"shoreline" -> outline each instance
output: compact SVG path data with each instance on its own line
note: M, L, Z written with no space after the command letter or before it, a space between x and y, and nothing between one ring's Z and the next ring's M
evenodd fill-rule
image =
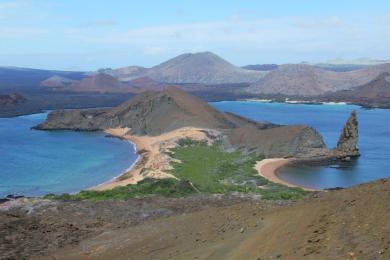
M121 186L125 186L131 184L136 184L140 181L148 177L159 179L168 178L177 178L169 173L170 168L171 170L170 161L173 159L163 152L176 146L176 143L178 139L189 137L196 140L206 140L210 141L210 139L204 131L208 131L205 129L190 127L184 127L156 136L141 136L128 134L129 128L118 128L108 129L104 131L107 135L131 142L134 146L138 155L137 159L125 172L110 180L99 185L90 188L90 190L106 190Z
M121 173L117 176L110 179L102 183L92 187L88 190L96 190L100 191L114 188L118 186L125 186L129 184L135 184L140 180L137 178L135 178L137 174L137 169L143 166L141 163L145 159L143 154L139 148L141 144L137 144L137 139L131 139L127 133L129 129L125 128L121 129L108 129L103 132L109 135L109 136L114 138L118 138L131 144L132 144L137 154L137 158L125 171Z
M301 188L306 191L323 191L320 189L315 189L302 186L293 184L282 179L278 176L278 172L276 171L282 167L295 160L293 159L279 158L271 158L267 159L264 159L256 163L255 168L260 176L261 176L272 182L295 188Z
M130 166L125 170L116 176L110 179L109 180L97 185L90 188L88 189L92 190L99 189L99 187L106 185L108 185L111 183L118 181L118 179L119 179L125 175L130 173L134 167L138 164L141 158L141 157L138 151L136 143L135 143L130 140L129 140L115 136L111 136L109 137L117 138L123 141L125 141L132 145L134 148L135 152L137 156L134 162L132 162Z

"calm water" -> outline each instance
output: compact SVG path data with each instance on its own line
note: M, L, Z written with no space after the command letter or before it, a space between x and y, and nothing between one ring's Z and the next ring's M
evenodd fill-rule
M46 119L46 113L10 118L0 118L0 198L10 194L20 194L32 196L38 196L50 193L76 192L105 182L125 171L137 158L133 145L115 138L106 138L103 133L88 133L65 131L57 131L53 132L30 130L30 127L34 126Z
M45 119L46 113L10 118L0 118L0 197L10 194L19 194L35 196L51 193L76 192L105 182L125 171L135 160L137 156L133 146L118 139L104 137L104 133L88 133L65 131L50 132L30 130L31 127L36 125ZM390 176L390 110L365 110L356 106L324 105L301 105L278 103L269 103L230 101L211 103L217 108L223 111L230 111L260 121L269 121L281 124L307 124L316 128L323 136L325 141L329 147L334 147L336 143L343 125L353 109L358 110L360 137L359 144L362 155L359 159L341 167L336 165L328 167L286 167L280 170L280 177L290 182L308 187L325 188L341 186L345 187Z
M333 165L329 167L288 167L282 168L279 172L280 177L292 183L309 187L317 188L346 187L386 177L390 177L390 110L379 109L371 110L366 110L357 106L349 105L303 105L278 103L243 102L239 101L226 101L211 103L217 108L223 111L233 112L260 121L269 121L281 124L307 124L317 129L323 136L328 147L335 147L341 130L352 109L357 109L358 114L360 137L359 142L359 146L362 156L358 159L346 165Z

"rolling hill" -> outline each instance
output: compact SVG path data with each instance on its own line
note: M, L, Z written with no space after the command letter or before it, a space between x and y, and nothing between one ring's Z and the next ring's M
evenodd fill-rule
M72 80L79 80L84 77L86 73L84 72L61 71L47 70L35 69L12 67L0 67L0 90L8 89L26 89L28 90L40 87L41 82L55 76L63 77Z
M256 94L278 94L294 96L314 96L323 94L329 92L333 92L350 89L368 83L379 75L384 72L390 72L390 64L383 64L363 69L344 72L338 72L321 69L311 65L303 64L288 64L279 66L276 70L270 72L265 77L254 83L248 88L248 92Z

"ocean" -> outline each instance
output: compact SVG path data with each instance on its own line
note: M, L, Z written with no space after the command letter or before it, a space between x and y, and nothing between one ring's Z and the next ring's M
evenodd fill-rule
M359 127L359 145L361 156L357 159L350 162L326 167L310 167L306 166L292 167L283 167L278 171L279 177L291 183L304 186L310 188L324 188L347 187L383 178L390 177L390 110L382 109L375 109L369 110L353 105L339 105L335 104L315 105L303 104L269 103L245 101L225 101L212 103L213 106L222 111L229 111L259 121L267 121L280 124L306 124L315 128L323 137L328 147L335 147L341 131L352 110L356 110L358 115Z
M47 113L36 114L11 118L0 118L0 198L10 194L19 194L27 196L40 196L50 193L72 193L95 186L108 181L126 171L136 160L137 154L132 144L116 138L107 138L102 132L45 131L29 129L46 119ZM280 177L289 182L311 188L322 188L347 187L383 178L390 177L390 110L380 109L367 110L353 105L319 105L253 102L249 101L225 101L210 103L220 111L228 111L260 121L267 121L280 124L307 124L317 129L322 135L328 147L335 147L342 128L351 111L357 110L359 125L359 147L362 155L357 159L341 165L331 165L327 167L283 167L279 172Z
M135 149L131 143L115 138L106 138L104 133L98 132L87 133L83 132L61 131L45 131L31 130L30 128L45 120L47 113L36 114L11 118L0 118L0 198L10 194L18 194L28 196L40 196L49 193L72 193L101 184L121 174L133 164L137 157Z

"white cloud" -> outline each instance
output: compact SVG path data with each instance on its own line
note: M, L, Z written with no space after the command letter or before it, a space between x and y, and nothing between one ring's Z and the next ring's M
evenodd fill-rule
M246 48L250 47L255 48L263 47L276 49L281 48L291 49L294 48L304 48L305 45L310 47L331 44L335 47L340 43L344 43L348 42L348 38L355 34L346 25L345 27L340 17L330 17L322 19L313 19L309 18L305 19L291 17L289 18L261 19L262 20L242 20L236 21L228 20L200 23L178 24L138 28L125 31L108 34L86 34L82 32L73 31L70 36L87 43L122 45L154 46L154 44L162 48L184 48L191 49L195 46L210 46L239 47ZM163 51L152 49L144 53L158 53ZM327 28L337 28L336 31L325 30Z

